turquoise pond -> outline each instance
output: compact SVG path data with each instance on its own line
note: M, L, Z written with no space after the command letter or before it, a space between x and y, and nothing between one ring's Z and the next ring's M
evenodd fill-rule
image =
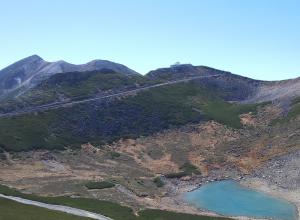
M297 214L296 207L290 203L280 199L272 197L264 193L249 189L233 181L226 180L207 184L191 192L187 192L184 196L185 201L199 208L212 211L227 216L245 216L257 218L266 218L282 220L297 220Z

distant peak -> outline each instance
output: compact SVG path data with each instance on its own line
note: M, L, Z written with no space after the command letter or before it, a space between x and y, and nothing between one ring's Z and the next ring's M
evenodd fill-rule
M170 65L170 68L184 67L195 67L191 64L182 64L178 62L177 62L174 64Z
M38 61L43 60L40 56L36 55L32 55L28 57L23 59L23 60L30 61Z
M38 59L42 59L39 55L33 54L35 55L31 55L30 57Z
M63 60L59 60L53 63L60 64L69 63Z

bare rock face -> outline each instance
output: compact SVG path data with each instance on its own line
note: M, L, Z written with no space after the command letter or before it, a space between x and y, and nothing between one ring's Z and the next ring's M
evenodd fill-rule
M104 69L110 69L116 72L126 74L124 75L139 74L134 71L123 65L109 61L103 60L95 60L85 64L80 65L76 65L68 63L64 61L51 62L47 62L37 55L33 55L17 62L5 68L0 71L0 97L4 95L18 90L18 93L21 93L22 91L33 87L43 80L44 80L57 73L74 72L79 72L92 71Z
M43 60L43 59L36 55L34 55L19 61L11 65L0 71L0 95L2 92L2 94L7 92L15 88L17 88L21 85L25 83L33 77L35 73L39 71L49 64Z
M278 100L287 100L300 96L300 77L297 77L299 78L280 81L266 82L262 83L258 88L255 94L247 100L247 102L252 103L271 101Z

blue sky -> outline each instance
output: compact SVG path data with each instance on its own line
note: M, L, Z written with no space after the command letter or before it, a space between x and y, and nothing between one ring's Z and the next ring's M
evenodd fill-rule
M37 54L49 61L64 60L77 64L84 63L93 59L105 59L121 63L143 74L153 69L165 67L177 62L209 66L254 78L268 80L286 79L300 76L300 0L125 0L0 0L0 69L18 60L33 54Z

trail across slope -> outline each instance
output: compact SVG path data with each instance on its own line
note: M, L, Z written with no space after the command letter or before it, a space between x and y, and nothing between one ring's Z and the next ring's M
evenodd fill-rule
M144 87L131 90L112 94L99 97L90 98L76 101L74 101L56 102L39 106L28 108L21 110L0 114L0 117L9 117L21 115L36 112L45 111L47 110L70 106L77 104L87 103L88 102L100 100L109 98L126 96L128 95L132 95L138 92L158 87L185 82L197 79L214 77L221 76L219 75L211 75L209 76L203 76L191 77L184 79L166 82Z
M66 206L49 204L35 201L21 198L18 197L8 196L1 194L0 193L0 198L3 198L15 201L23 204L36 206L52 210L64 212L70 214L76 215L77 216L86 217L99 220L112 220L112 219L99 214L87 211L80 209L70 207Z

